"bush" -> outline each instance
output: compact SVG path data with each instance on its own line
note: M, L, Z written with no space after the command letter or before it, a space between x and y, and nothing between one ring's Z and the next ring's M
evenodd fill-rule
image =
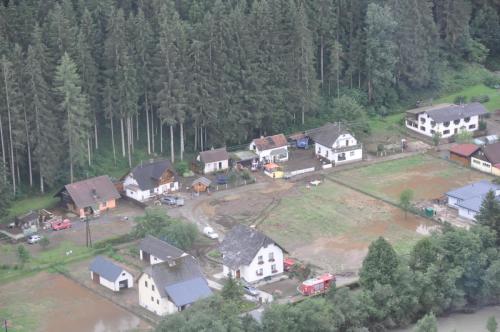
M247 181L251 179L251 176L248 170L244 170L241 175L241 177L243 180L247 180Z
M490 97L487 95L478 95L480 96L475 96L471 97L470 101L473 102L486 103L490 101Z
M487 126L486 122L484 121L479 121L478 129L481 131L482 131L486 130Z
M47 249L47 247L48 247L50 243L49 239L45 236L43 237L42 238L39 243L43 250Z
M176 172L181 175L189 171L189 166L187 162L185 161L178 161L175 165Z
M21 263L24 264L28 262L30 260L31 256L29 252L23 245L19 245L17 248L18 257Z
M491 75L487 77L486 77L484 81L484 84L489 87L495 89L496 89L500 88L500 76L496 75Z
M467 102L467 97L462 95L459 95L454 98L454 103L457 104L463 104Z
M121 244L129 242L135 239L135 237L131 234L126 234L100 241L94 244L94 248L97 249L103 249L109 247L107 246L112 246Z

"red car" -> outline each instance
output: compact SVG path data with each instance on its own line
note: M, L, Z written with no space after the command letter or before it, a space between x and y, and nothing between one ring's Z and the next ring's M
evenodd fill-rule
M63 219L65 220L53 222L52 225L52 230L57 231L57 230L61 230L69 228L71 228L72 225L70 220L68 219Z

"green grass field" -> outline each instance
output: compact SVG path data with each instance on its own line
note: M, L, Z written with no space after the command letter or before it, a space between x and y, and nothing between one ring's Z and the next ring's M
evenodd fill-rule
M363 191L388 200L398 204L400 193L406 189L410 189L414 191L416 200L427 200L441 197L448 191L454 188L483 179L492 179L488 175L471 170L441 159L426 155L418 155L407 158L401 159L376 164L369 166L336 173L335 177L340 181L347 183Z
M471 97L483 95L487 95L490 97L490 101L484 104L485 106L490 112L495 110L500 109L500 91L488 87L483 84L478 84L464 89L452 94L443 97L436 100L435 103L453 103L457 96L465 96L468 102L470 101Z
M283 197L280 203L269 215L259 227L266 233L291 252L293 256L323 267L335 268L341 265L355 268L360 266L366 250L371 242L381 236L389 240L399 253L408 253L416 241L422 237L415 230L421 224L430 224L427 220L411 215L406 220L401 210L381 201L362 194L330 181L326 181L317 187L310 188L300 187L296 193Z
M57 202L58 198L53 197L54 193L53 192L42 195L33 196L26 198L18 199L12 202L9 212L8 216L3 219L4 222L7 222L11 220L16 216L21 215L30 211L30 210L34 210L45 209L53 207Z

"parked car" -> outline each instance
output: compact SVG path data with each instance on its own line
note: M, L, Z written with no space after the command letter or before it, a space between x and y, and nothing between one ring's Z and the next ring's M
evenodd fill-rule
M183 206L184 204L184 198L175 196L168 195L163 197L162 196L161 201L164 205L165 204L173 206Z
M27 243L30 244L34 244L40 241L42 238L41 236L37 234L32 234L34 235L30 235L27 239Z
M219 237L219 235L214 231L212 227L211 227L208 226L203 229L203 234L207 236L208 238L213 239L218 239Z
M257 296L259 295L259 291L254 287L248 284L244 283L242 286L245 293L252 296Z
M73 227L72 226L71 221L68 219L63 219L65 220L53 222L52 225L52 230L56 231L65 229Z

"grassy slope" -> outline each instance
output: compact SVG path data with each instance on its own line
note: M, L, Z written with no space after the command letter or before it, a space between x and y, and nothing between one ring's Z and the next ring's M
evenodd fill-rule
M465 96L469 102L470 98L474 96L487 95L490 97L490 101L484 104L486 108L490 111L494 111L500 108L500 92L497 90L488 87L483 84L479 84L461 90L455 93L440 98L435 101L437 103L453 103L454 99L458 96Z

